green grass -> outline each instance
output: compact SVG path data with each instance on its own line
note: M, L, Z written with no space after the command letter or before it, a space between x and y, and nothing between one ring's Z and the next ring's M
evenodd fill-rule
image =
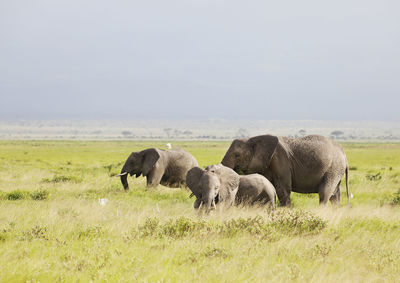
M344 144L350 166L350 190L354 197L351 201L351 208L346 206L345 191L342 185L342 206L319 208L317 195L292 194L293 208L272 211L262 207L237 207L224 212L216 211L209 216L199 215L194 212L188 189L146 188L144 178L129 178L130 191L125 192L116 176L130 152L150 147L165 147L165 142L9 141L0 141L0 282L104 281L141 282L244 282L271 282L397 282L400 272L400 144ZM181 147L192 153L203 167L220 162L230 143L224 142L174 142L173 147ZM99 205L99 198L106 198L110 201L104 206Z

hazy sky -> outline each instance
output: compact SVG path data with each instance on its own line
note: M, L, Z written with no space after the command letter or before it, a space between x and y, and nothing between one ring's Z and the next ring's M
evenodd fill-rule
M400 1L370 0L301 1L169 0L124 1L0 0L0 119L47 119L70 118L85 119L186 118L220 117L225 118L343 120L379 120L400 121Z

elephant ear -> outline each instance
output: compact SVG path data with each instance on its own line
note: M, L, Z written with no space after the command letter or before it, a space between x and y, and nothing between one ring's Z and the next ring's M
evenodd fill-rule
M269 167L272 158L275 152L279 142L278 136L268 135L260 135L262 136L257 136L249 139L249 144L252 148L253 152L253 158L250 165L254 168L260 167L265 168Z
M232 169L221 164L216 165L207 166L206 170L211 172L215 174L219 177L220 182L220 186L218 196L219 202L228 204L228 206L233 204L239 185L239 175Z
M195 196L198 197L201 195L201 190L199 187L199 183L200 179L205 171L199 167L194 167L188 171L186 175L186 184Z
M147 176L152 168L153 168L160 157L160 155L158 151L156 149L152 148L143 151L142 167L142 172L143 176Z

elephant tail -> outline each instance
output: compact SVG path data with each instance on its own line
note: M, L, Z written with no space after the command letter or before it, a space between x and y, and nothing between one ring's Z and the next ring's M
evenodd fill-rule
M347 163L345 171L346 177L346 184L347 200L347 205L350 206L349 193L349 183L348 179L349 171L349 167Z

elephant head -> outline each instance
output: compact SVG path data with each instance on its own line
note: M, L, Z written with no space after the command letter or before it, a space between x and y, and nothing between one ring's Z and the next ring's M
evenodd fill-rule
M138 178L140 175L147 176L152 168L153 168L160 157L159 153L156 149L152 148L148 149L138 152L132 152L126 161L122 169L120 174L121 182L125 190L129 190L129 186L127 180L127 175L130 174L131 176L136 175Z
M221 163L226 166L241 174L261 173L265 171L268 167L279 143L278 137L270 135L262 135L246 139L238 139L234 140L225 155Z
M216 204L227 207L233 205L239 184L239 176L233 170L222 165L218 164L209 166L204 170L198 167L195 167L188 171L186 178L186 182L196 199L194 203L194 208L198 209L202 207L208 212L213 208L216 208Z

